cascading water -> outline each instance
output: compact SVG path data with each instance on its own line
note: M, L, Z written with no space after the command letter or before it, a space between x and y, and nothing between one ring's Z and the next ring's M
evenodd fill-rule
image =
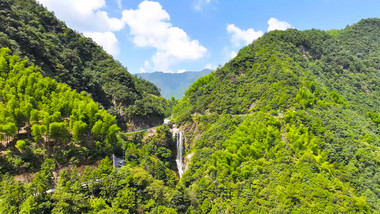
M176 139L177 149L177 153L176 160L179 176L181 178L185 167L183 159L183 150L184 136L182 131L178 129L176 133L177 135Z

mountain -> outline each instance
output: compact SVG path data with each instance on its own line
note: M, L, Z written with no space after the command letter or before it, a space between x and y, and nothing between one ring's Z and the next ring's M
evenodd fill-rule
M363 20L342 30L323 31L319 30L300 31L293 29L268 33L241 50L236 57L214 72L198 80L191 86L175 108L173 114L174 120L185 133L186 145L186 157L191 157L191 161L181 180L188 194L192 196L189 209L199 213L249 213L253 211L260 213L380 213L380 189L379 183L380 167L380 98L380 18Z
M160 124L172 103L161 97L158 88L151 83L133 76L115 60L91 40L68 28L51 13L33 0L0 1L0 213L95 213L100 212L135 213L144 209L139 201L148 199L148 194L154 193L155 199L166 203L169 199L161 197L162 187L172 187L179 182L174 173L173 142L168 127L158 127L150 137L140 138L145 131L129 134L122 133L128 128L137 128ZM116 172L109 157L114 154L123 157L126 150L129 158L137 158L128 164L128 171L122 170ZM156 207L158 213L175 210L162 204ZM177 199L183 197L183 192L171 189L170 196L176 194ZM168 177L168 182L163 185L162 176Z
M71 162L86 163L111 154L121 147L117 134L120 129L115 123L115 116L110 115L89 97L72 89L65 84L59 83L48 77L43 77L36 66L26 66L27 61L20 61L19 56L9 55L9 48L0 48L0 63L1 100L0 109L1 114L0 121L0 136L1 142L0 169L2 173L17 173L38 170L47 157L54 157L55 162L60 165L66 165Z
M9 55L9 48L0 48L0 209L0 213L137 213L151 208L143 208L141 201L148 199L160 201L160 206L156 206L157 213L172 213L176 211L172 208L165 207L174 196L178 199L183 198L183 192L173 189L178 180L173 172L174 168L173 147L174 143L168 126L162 126L155 129L155 134L145 138L141 132L129 134L122 133L116 122L116 117L108 113L88 96L84 92L80 93L70 88L67 84L59 83L54 79L42 76L42 69L36 66L28 66L28 62L15 55ZM130 159L128 166L117 171L109 157L115 154L121 157L125 155ZM30 182L23 182L25 177L31 177ZM179 204L174 199L171 203Z
M163 107L164 99L160 97L160 93L157 87L151 83L133 76L121 64L116 61L99 46L90 39L69 28L61 21L34 0L5 0L0 2L0 47L8 47L11 54L19 55L30 63L39 66L43 75L55 79L59 82L65 83L79 92L84 91L113 114L118 116L121 125L125 126L127 122L136 128L161 124L164 116Z
M324 31L316 30L299 31L295 29L269 32L240 51L236 57L221 67L193 83L174 108L172 129L166 125L135 132L123 132L112 113L127 121L144 122L148 119L163 116L170 103L159 96L158 90L153 84L132 76L96 44L67 28L50 13L34 1L18 0L2 0L0 6L0 63L0 213L380 213L380 207L380 73L380 18L366 19L344 29ZM111 153L125 158L125 166L116 170L111 159ZM184 165L184 173L177 172L176 161L183 161L177 165ZM31 182L22 182L20 177L27 175L32 177Z
M205 69L199 72L190 72L190 71L182 73L165 73L161 72L145 73L140 73L136 74L136 76L151 82L157 86L160 90L162 96L168 99L172 97L177 98L182 98L185 92L192 84L194 82L201 77L208 74L212 71L208 69Z

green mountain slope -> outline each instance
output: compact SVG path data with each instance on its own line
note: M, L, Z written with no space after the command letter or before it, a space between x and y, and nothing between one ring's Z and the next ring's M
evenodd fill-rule
M0 47L8 47L12 53L28 59L28 63L32 63L42 68L42 74L67 84L78 91L86 91L97 102L124 121L121 126L128 122L136 126L148 126L162 123L164 113L162 108L164 100L160 96L158 88L151 83L133 76L118 62L117 62L90 39L68 28L51 13L34 1L24 0L5 0L0 2Z
M176 212L171 206L179 206L184 196L183 190L176 190L174 186L179 182L175 174L173 139L167 127L158 127L153 135L143 137L142 132L135 133L130 136L121 133L118 124L125 126L127 122L135 128L157 125L162 123L163 116L168 113L164 107L172 104L160 96L158 89L152 83L136 78L93 42L68 28L53 15L34 1L6 1L0 1L0 47L8 47L0 49L0 213L95 213L99 212L118 213L130 213L154 211L160 213ZM112 154L123 156L124 151L128 151L126 156L129 163L123 170L116 171L108 157ZM18 181L26 175L32 177L32 181L28 183ZM105 157L99 164L98 160Z
M183 97L185 92L197 79L210 73L212 71L208 69L204 69L204 70L197 72L172 73L155 72L151 73L140 73L136 74L136 76L151 82L155 84L159 88L161 93L163 97L169 99L173 97L178 99Z
M114 116L108 113L83 92L79 93L62 83L58 83L53 79L41 75L41 69L35 66L26 66L27 61L21 61L17 55L9 55L9 48L0 48L0 195L0 213L138 213L151 211L155 213L176 213L176 207L180 207L184 198L184 190L174 188L179 181L174 172L174 143L168 126L158 127L153 135L144 137L144 132L129 134L120 133ZM122 156L124 150L128 165L116 171L109 157L113 153ZM18 175L25 172L32 175L31 183L16 181L17 178L9 175ZM87 167L83 169L83 164L92 164ZM93 163L102 158L99 164Z
M67 86L47 77L45 78L39 73L40 69L33 66L25 67L26 61L19 61L18 56L8 56L9 49L3 48L0 51L0 85L1 90L0 119L0 136L1 142L0 169L2 173L8 172L15 173L37 170L46 158L54 158L55 162L60 165L90 162L111 154L121 147L120 142L116 135L120 128L115 123L115 116L110 115L89 97L79 93Z
M380 87L380 19L366 19L343 30L320 31L316 30L300 31L293 29L268 33L239 52L237 56L221 68L195 82L177 106L173 114L176 121L187 134L187 154L193 155L188 169L181 180L192 197L191 203L197 212L211 212L248 213L253 210L259 213L315 213L319 212L336 213L376 213L380 212L380 129L379 125Z

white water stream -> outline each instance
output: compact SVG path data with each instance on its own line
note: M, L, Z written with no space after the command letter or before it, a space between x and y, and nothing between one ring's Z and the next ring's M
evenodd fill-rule
M177 153L176 160L179 176L181 178L185 168L184 160L183 159L183 153L184 147L183 149L184 139L184 135L182 131L178 129L174 132L176 133L176 137Z

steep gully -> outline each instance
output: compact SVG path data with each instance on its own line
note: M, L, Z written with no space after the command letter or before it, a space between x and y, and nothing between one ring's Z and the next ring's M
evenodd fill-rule
M187 164L184 163L183 153L184 151L184 135L183 131L176 127L176 125L173 125L172 131L173 135L173 137L176 137L176 148L177 152L176 157L176 161L179 177L181 178L185 170L186 170ZM123 157L118 157L113 154L112 156L113 164L116 169L118 169L123 166L125 162ZM154 127L152 127L144 129L133 131L127 133L135 133L148 130L157 128L158 126ZM165 119L164 124L167 125L170 123L170 120ZM190 159L192 155L189 155L188 159Z
M183 131L178 128L175 127L175 124L172 130L173 136L174 137L175 135L176 139L176 146L177 150L176 161L179 177L181 178L185 170L186 170L187 164L185 164L183 159L184 143L184 135ZM112 158L113 164L116 169L118 169L124 165L125 161L123 157L118 157L114 154L113 153ZM57 190L55 187L54 189L50 189L46 191L47 194L51 194L53 193ZM83 187L89 185L87 184L91 184L88 182L86 182L81 184ZM187 156L188 160L190 160L192 155L191 154ZM98 179L94 182L101 182L102 180L103 179ZM147 129L143 129L145 130L139 130L134 132L149 130ZM153 129L157 127L152 127L148 129Z

